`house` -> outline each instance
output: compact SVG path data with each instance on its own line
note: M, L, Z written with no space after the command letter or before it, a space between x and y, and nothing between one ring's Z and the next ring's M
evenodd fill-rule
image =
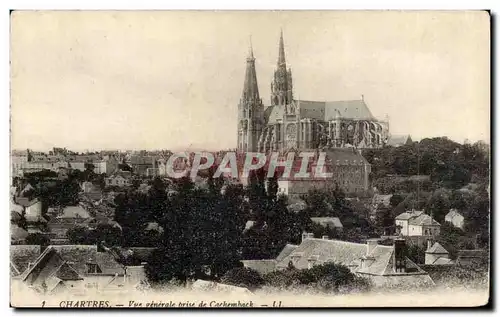
M445 221L452 224L455 227L463 230L464 224L464 216L459 213L457 209L450 209L449 213L447 213L445 217Z
M62 219L72 219L70 220L77 219L86 219L91 218L91 216L89 212L84 208L80 205L76 205L78 206L68 206L63 209L62 212L57 218Z
M38 245L10 245L10 273L12 277L18 277L24 272L34 263L41 253L41 247Z
M11 244L19 244L24 243L25 239L28 237L29 233L24 229L18 226L17 224L12 223L11 222L10 227Z
M343 230L343 226L339 218L337 217L312 217L310 218L313 223L318 224L327 228L334 229L338 231L342 231Z
M421 211L412 210L402 213L395 218L395 223L396 227L399 227L399 233L404 236L438 236L440 232L440 224L436 221L430 216Z
M42 202L36 198L32 200L29 199L25 197L18 197L17 199L17 203L23 207L24 207L24 213L26 220L28 224L33 223L45 223L46 219L42 216Z
M453 262L449 257L449 253L442 245L437 242L436 241L433 245L431 240L428 240L428 244L427 249L425 252L425 265L444 265L453 264Z
M404 239L398 239L394 240L394 244L390 246L378 245L378 239L368 239L367 244L366 255L361 258L360 265L354 271L356 275L367 278L372 282L374 287L386 289L392 288L405 289L415 289L421 287L429 287L435 285L428 273L422 269L407 257L407 247Z
M124 266L117 262L111 253L105 252L98 252L96 245L51 245L46 248L29 268L22 275L22 281L30 288L40 293L51 294L65 293L67 294L82 295L97 292L118 292L130 290L148 284L144 272L144 266Z
M147 174L148 169L152 169L156 168L156 157L152 156L132 155L128 163L132 168L135 174L146 176Z
M376 211L379 205L383 205L385 207L390 207L391 202L390 201L393 195L392 194L386 195L378 194L374 194L374 195L372 198L371 206L371 210L372 212Z
M119 172L121 173L116 173L110 176L105 178L105 182L106 186L116 186L121 187L128 186L132 183L130 183L131 179L131 175L130 172Z
M365 244L342 241L338 240L320 239L312 238L312 234L304 232L301 244L295 248L276 265L277 269L284 269L290 266L300 269L312 268L314 266L332 262L347 266L354 274L370 279L373 283L375 287L409 287L428 286L434 284L428 274L406 256L407 251L407 247L404 239L396 239L393 245L389 246L379 245L377 239L369 239Z

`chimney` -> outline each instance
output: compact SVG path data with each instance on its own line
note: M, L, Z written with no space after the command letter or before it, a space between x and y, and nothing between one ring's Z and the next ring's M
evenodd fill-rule
M302 242L308 238L308 233L307 232L303 232L302 235L302 241L301 239Z
M429 239L427 241L427 251L431 249L432 245L432 241L433 240Z
M366 254L367 256L375 249L378 244L378 239L368 239L367 242L367 250Z
M394 271L397 273L404 273L406 270L406 251L407 253L406 247L406 243L404 239L399 238L394 240L393 262L394 267Z
M323 235L322 238L324 240L329 240L329 239L328 235Z

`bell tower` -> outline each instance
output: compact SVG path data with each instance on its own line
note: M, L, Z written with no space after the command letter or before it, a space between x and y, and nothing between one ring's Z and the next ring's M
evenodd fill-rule
M285 57L284 43L283 36L282 30L280 34L279 47L279 54L278 58L277 67L274 73L274 77L271 86L271 106L278 105L283 106L290 105L293 100L293 96L292 89L293 91L292 76L291 69L287 69Z
M237 147L239 151L248 152L256 152L257 148L258 140L262 131L263 125L263 117L264 107L261 99L259 95L255 64L255 60L251 43L250 44L249 54L246 60L246 68L243 91L238 107L238 139L237 137L238 146Z

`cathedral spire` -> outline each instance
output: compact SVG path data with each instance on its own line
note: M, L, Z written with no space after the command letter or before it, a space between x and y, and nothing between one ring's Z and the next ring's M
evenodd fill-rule
M285 54L284 45L283 35L283 31L281 28L280 36L279 47L279 51L278 66L283 66L286 68Z
M246 61L247 61L245 77L243 91L243 99L250 99L255 98L253 99L260 100L259 94L257 80L255 65L255 60L253 52L253 48L250 40L249 54Z

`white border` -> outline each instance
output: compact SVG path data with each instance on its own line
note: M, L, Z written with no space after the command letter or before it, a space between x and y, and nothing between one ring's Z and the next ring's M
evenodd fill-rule
M0 93L2 105L0 112L5 131L1 135L1 146L4 151L1 157L0 172L1 185L0 194L2 205L6 207L8 202L9 172L10 168L9 159L9 106L9 9L60 10L103 10L107 9L120 10L153 10L157 9L170 10L178 9L215 10L322 10L386 10L390 9L399 10L473 10L490 9L494 14L500 12L500 1L494 0L479 0L473 1L449 0L376 1L364 0L337 1L334 3L318 0L301 1L295 0L276 1L262 0L228 1L205 1L201 0L195 1L179 0L166 2L162 1L143 0L137 1L119 1L113 2L100 0L60 1L13 1L7 0L1 2L0 21L2 38L1 59L0 67L2 75L2 83ZM5 243L0 244L4 260L0 262L3 274L0 274L2 290L2 316L13 315L15 311L9 307L9 267L8 260L9 254L8 239L9 229L8 212L4 208L4 220L0 222ZM406 314L410 312L388 311L357 311L353 312L337 311L323 311L318 313L328 315L334 314L339 315L356 313L357 314L389 313ZM47 315L55 313L50 311L30 311L23 314L31 315L43 313ZM143 315L143 311L132 311L132 315ZM167 311L158 313L186 313L182 311ZM92 314L105 314L106 310L101 311L92 311ZM56 311L57 314L66 314L75 312ZM288 314L289 310L284 312L273 312L277 314ZM498 42L498 32L495 32L495 42ZM204 312L213 315L218 312ZM499 141L494 137L495 146ZM240 314L243 312L238 310L235 314ZM496 92L498 81L494 87ZM497 123L499 118L495 116ZM496 195L500 189L496 189ZM495 251L499 251L497 245ZM426 313L422 311L417 314Z

